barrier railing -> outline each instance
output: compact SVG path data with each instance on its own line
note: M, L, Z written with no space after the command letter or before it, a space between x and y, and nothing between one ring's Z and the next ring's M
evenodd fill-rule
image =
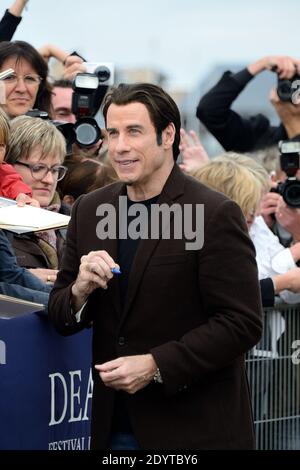
M251 393L255 424L257 449L266 450L291 450L300 449L300 305L280 305L265 310L263 321L264 326L262 338L255 348L248 352L246 359L246 365Z

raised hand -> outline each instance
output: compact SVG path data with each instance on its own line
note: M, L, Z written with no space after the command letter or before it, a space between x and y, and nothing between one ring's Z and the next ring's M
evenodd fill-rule
M288 79L293 77L296 73L300 74L300 60L296 58L287 56L267 56L260 59L254 63L249 65L248 68L249 72L253 75L255 75L265 70L275 71L281 79L287 78Z
M180 131L181 139L179 147L183 160L181 164L179 164L180 168L185 172L189 172L208 162L209 158L198 136L194 130L190 130L188 134L183 128Z

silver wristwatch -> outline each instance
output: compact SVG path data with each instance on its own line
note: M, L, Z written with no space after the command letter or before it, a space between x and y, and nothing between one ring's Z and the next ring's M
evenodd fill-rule
M163 382L161 374L159 369L158 367L154 375L153 379L155 383L157 383L162 384Z

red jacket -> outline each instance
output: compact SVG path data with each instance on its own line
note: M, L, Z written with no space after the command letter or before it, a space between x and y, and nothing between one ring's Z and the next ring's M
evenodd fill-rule
M0 166L0 196L6 197L12 199L16 199L19 193L24 193L31 197L32 197L32 192L31 188L24 183L21 176L15 171L12 165L3 162Z

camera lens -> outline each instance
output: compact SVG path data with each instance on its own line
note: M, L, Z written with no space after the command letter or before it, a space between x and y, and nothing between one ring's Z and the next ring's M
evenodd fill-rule
M296 180L297 181L288 182L283 192L283 198L287 205L294 208L299 208L300 206L300 181Z
M76 140L79 145L83 147L88 147L94 145L101 137L101 132L99 127L96 121L92 118L83 118L75 123Z
M278 80L278 82L277 93L281 101L287 102L290 101L291 97L291 81L289 80Z
M76 130L77 140L79 144L88 146L92 145L96 142L97 134L96 130L94 127L87 123L82 123L84 124L79 125Z
M297 74L290 79L279 79L278 77L277 88L277 93L281 101L287 102L291 102L294 104L298 104L293 101L293 96L296 91L299 87L300 81L299 82L300 76Z
M100 66L96 68L94 73L97 75L100 83L106 82L110 77L110 71L107 67L103 66Z

